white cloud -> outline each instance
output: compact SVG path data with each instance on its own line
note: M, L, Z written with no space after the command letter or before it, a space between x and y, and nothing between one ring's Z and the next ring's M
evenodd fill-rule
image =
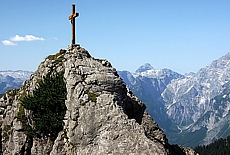
M15 36L10 38L10 40L3 40L2 43L3 45L10 46L16 46L18 45L13 42L24 41L43 41L46 39L38 37L31 35L26 35L23 37L24 36L15 35Z
M8 40L4 40L2 41L3 45L10 46L16 46L18 45Z
M14 41L35 41L39 40L40 41L44 41L45 39L44 38L40 38L32 35L25 35L24 37L17 35L15 37L11 37L11 39L9 40Z

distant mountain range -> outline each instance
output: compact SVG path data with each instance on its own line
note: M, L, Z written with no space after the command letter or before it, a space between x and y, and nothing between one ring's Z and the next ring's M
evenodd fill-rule
M34 72L26 71L17 70L19 71L6 70L8 71L0 71L0 96L2 96L6 91L14 88L18 88L21 87L22 83L26 80L30 78L30 75Z
M119 74L137 97L147 104L147 111L165 131L170 142L171 143L178 143L185 146L195 147L199 144L208 144L221 137L226 138L230 133L230 57L230 53L229 53L217 60L212 62L209 66L201 69L196 73L192 73L185 75L179 74L169 69L165 69L155 70L149 63L142 66L133 73L126 71L118 71Z

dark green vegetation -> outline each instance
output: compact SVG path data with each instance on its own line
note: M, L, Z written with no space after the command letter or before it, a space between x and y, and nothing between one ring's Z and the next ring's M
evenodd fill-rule
M61 72L56 74L54 77L50 72L43 80L39 80L38 82L39 86L33 93L33 95L25 96L21 101L22 107L20 107L20 110L17 116L18 119L22 122L23 126L23 128L26 133L27 134L35 136L46 136L51 138L51 140L55 140L55 139L60 131L63 130L63 119L66 112L66 108L65 103L67 93L66 88L66 86L63 78L64 74L63 72ZM31 128L27 123L26 125L24 109L25 110L26 109L33 111L32 112L33 128Z
M86 92L88 95L89 100L93 102L96 102L97 100L97 98L99 95L95 93L91 92Z
M206 146L202 145L204 146L197 146L194 150L200 154L201 155L229 155L230 153L230 137L229 135L226 139L222 139L222 138L217 140L210 144Z

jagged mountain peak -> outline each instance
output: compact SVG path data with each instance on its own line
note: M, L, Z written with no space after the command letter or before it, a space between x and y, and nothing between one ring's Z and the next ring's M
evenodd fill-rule
M160 69L155 69L148 63L145 64L139 67L139 69L138 69L133 73L131 74L135 77L140 76L151 78L166 78L164 77L173 78L184 78L184 76L178 73L166 68Z
M230 60L230 52L228 52L228 53L221 57L220 59L225 60Z
M139 67L135 72L138 73L144 72L148 70L152 70L155 68L152 67L150 63L145 63L145 64Z
M63 50L57 54L49 56L39 65L38 69L20 89L7 92L0 100L0 123L2 131L2 150L3 154L93 154L167 154L184 154L181 148L176 145L172 146L168 143L165 135L152 118L144 111L146 107L128 88L108 61L101 59L96 59L91 56L88 51L81 47L70 45L67 50ZM47 117L43 117L44 112L50 111L61 110L61 109L49 107L49 103L60 101L60 99L64 100L64 104L62 103L66 110L62 119L57 122L51 122L55 119L48 113ZM42 111L42 115L34 114L39 110L33 111L26 108L25 102L31 97L35 97L40 94L42 96L33 100L35 103L29 102L28 107L33 107L41 104L44 105L44 102L40 103L44 98L47 103L46 111ZM63 82L67 93L66 97L62 97L57 99L58 95L53 92L60 89L49 89L63 86ZM50 125L55 127L56 123L62 124L63 126L56 136L50 137L51 130ZM52 84L53 78L61 73L60 85L55 82ZM45 120L37 124L39 128L44 126L46 130L37 130L36 121ZM42 86L48 90L37 93L38 88ZM51 117L48 121L49 125L43 125L47 118ZM187 154L196 154L191 149ZM43 132L48 131L48 135ZM49 99L53 96L52 100Z
M204 68L200 69L197 74L199 75L200 72L204 72L204 71L208 72L212 72L213 70L217 72L219 73L217 74L221 73L221 69L223 73L224 71L225 73L225 69L230 68L230 52L220 58L216 60L215 60L209 65Z

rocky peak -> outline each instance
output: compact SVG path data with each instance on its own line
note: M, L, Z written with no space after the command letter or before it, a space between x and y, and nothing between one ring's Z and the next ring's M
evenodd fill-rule
M152 64L146 63L145 64L139 67L136 71L137 73L140 72L146 72L144 71L155 69L150 65Z
M151 78L162 79L166 78L170 80L174 79L175 78L184 78L184 76L171 70L166 68L162 69L155 69L148 63L145 64L140 67L133 73L131 74L135 77L141 76L144 77Z
M70 154L179 154L196 154L190 149L184 149L177 146L168 144L165 134L145 111L146 106L135 96L132 93L126 86L115 70L107 60L93 58L86 49L77 46L70 45L67 50L63 50L56 54L48 56L39 66L37 71L30 76L30 80L24 82L23 86L19 89L15 89L8 92L0 99L0 108L1 144L0 153L7 154L61 154L65 155ZM62 121L63 127L54 139L50 138L50 134L45 135L35 130L36 128L35 120L41 116L34 117L35 111L30 110L25 108L22 103L24 99L36 95L36 90L43 85L40 81L44 81L48 75L58 75L58 73L63 73L64 80L67 94L65 98L65 114ZM51 94L46 98L57 98L54 93L47 92ZM47 100L48 105L52 102ZM51 126L55 123L51 121ZM35 133L35 138L31 135Z

